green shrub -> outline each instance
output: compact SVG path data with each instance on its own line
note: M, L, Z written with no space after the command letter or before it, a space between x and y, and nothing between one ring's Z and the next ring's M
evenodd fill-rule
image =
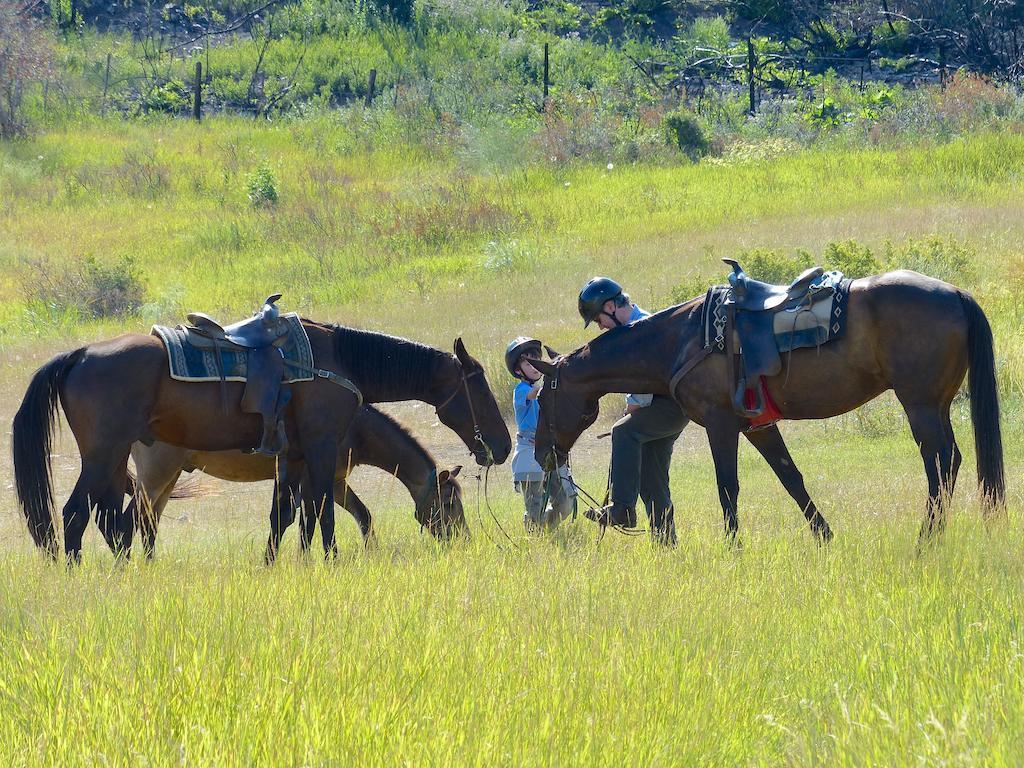
M789 282L798 274L809 267L814 266L815 258L806 250L797 250L793 255L787 255L775 250L764 248L756 248L743 251L736 257L747 274L761 281L780 284Z
M143 112L159 112L173 114L184 112L190 108L190 95L187 87L182 80L173 79L156 87L142 97L140 107Z
M663 119L666 141L671 146L686 154L692 160L696 160L708 153L710 146L710 141L698 118L690 112L684 109L679 109L666 115Z
M918 239L910 239L899 246L887 241L885 245L884 265L886 269L909 269L951 283L960 285L971 282L975 276L974 257L973 251L966 245L953 238L935 235Z
M94 318L120 316L135 313L141 306L146 294L143 274L133 257L126 255L111 263L102 262L91 256L70 265L43 259L25 261L22 279L27 296L32 300L59 314L72 313Z
M275 177L272 170L268 165L264 164L246 178L247 190L249 200L256 206L271 205L277 202L278 196Z
M838 270L848 277L853 278L865 277L883 271L882 265L874 255L869 247L852 238L844 241L833 241L828 243L823 250L820 263L827 270Z

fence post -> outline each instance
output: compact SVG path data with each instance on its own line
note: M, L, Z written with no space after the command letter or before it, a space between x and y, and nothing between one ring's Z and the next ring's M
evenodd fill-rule
M752 39L749 35L747 42L748 54L748 67L747 67L749 98L749 115L754 116L756 113L756 98L754 74L755 70L755 54Z
M544 46L543 73L543 90L542 92L544 104L546 104L549 94L549 43L545 41Z
M193 118L197 121L201 121L202 95L202 62L197 60L195 70L193 113Z
M108 51L106 58L106 62L101 109L101 116L105 118L110 73L111 61L111 53Z
M370 107L374 98L375 84L377 73L377 69L373 68L369 71L367 90L365 101L365 106Z

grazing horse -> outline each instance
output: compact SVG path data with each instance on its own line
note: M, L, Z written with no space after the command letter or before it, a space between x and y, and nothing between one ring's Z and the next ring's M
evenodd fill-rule
M371 406L362 406L357 412L344 439L339 446L334 488L335 502L349 511L357 523L367 548L376 541L370 511L347 483L353 467L364 465L374 466L393 474L407 489L413 501L415 519L438 539L444 540L467 529L462 502L461 488L456 478L462 467L439 471L430 452L393 418ZM252 482L276 479L276 466L272 457L238 451L205 452L159 443L148 446L138 442L131 448L136 470L132 500L129 509L135 514L146 555L152 558L160 518L169 499L192 498L204 495L203 489L196 484L176 484L183 471L199 470L214 477L235 482ZM280 542L268 541L268 552L276 551ZM285 528L293 521L283 520Z
M63 408L79 448L83 468L63 512L65 553L71 562L80 562L82 538L93 507L104 536L115 550L129 552L135 521L122 513L129 455L133 443L159 441L203 451L246 449L259 444L263 418L223 404L240 402L244 384L233 382L186 383L170 378L165 347L155 335L129 334L60 354L36 371L13 422L12 441L17 493L35 543L56 558L50 454L58 402ZM439 420L454 429L481 465L504 461L511 449L511 439L480 367L457 338L454 356L404 339L302 320L318 367L354 380L367 402L416 399L435 405ZM303 498L311 510L322 513L322 536L326 552L335 553L333 504L337 449L359 405L356 394L319 377L294 387L286 415L288 435L288 471L303 481ZM281 518L275 498L272 526Z
M992 332L986 316L970 294L944 282L910 271L898 271L852 281L847 305L848 324L844 335L816 349L801 349L786 353L783 373L766 378L767 391L785 419L822 419L845 413L892 389L902 404L922 457L928 485L927 516L920 531L922 540L943 527L946 499L953 490L961 460L949 416L951 402L968 374L979 483L987 510L1002 507L1006 496ZM703 339L704 296L605 334L579 349L552 362L532 361L545 375L536 445L536 458L548 467L563 461L580 434L597 419L599 398L606 393L642 392L672 396L690 418L705 427L712 452L726 533L733 538L738 530L738 438L741 433L755 446L801 509L815 534L826 541L832 533L807 493L804 482L775 426L748 432L749 421L735 412L727 354L711 354Z

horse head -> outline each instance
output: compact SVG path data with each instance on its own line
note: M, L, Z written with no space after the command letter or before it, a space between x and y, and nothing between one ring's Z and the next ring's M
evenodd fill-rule
M504 463L511 451L511 437L488 382L482 365L468 353L461 339L457 338L454 343L454 354L451 359L452 365L445 385L451 393L435 409L440 421L454 431L471 451L478 465L485 466Z
M537 360L530 363L544 375L544 383L538 398L540 412L536 436L535 457L545 470L550 471L557 465L564 464L569 452L582 433L596 421L599 411L598 398L578 382L573 381L570 368L571 357L560 356L551 362Z

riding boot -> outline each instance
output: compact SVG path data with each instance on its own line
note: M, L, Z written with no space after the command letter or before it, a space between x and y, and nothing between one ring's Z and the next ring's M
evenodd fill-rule
M286 434L284 422L282 415L285 406L290 399L291 391L283 386L279 391L276 406L272 414L263 414L264 426L260 446L256 449L257 453L270 456L278 456L283 450L286 444Z
M616 527L631 529L637 526L637 517L635 508L625 506L614 502L598 509L588 508L584 513L585 517L604 526L610 525Z

